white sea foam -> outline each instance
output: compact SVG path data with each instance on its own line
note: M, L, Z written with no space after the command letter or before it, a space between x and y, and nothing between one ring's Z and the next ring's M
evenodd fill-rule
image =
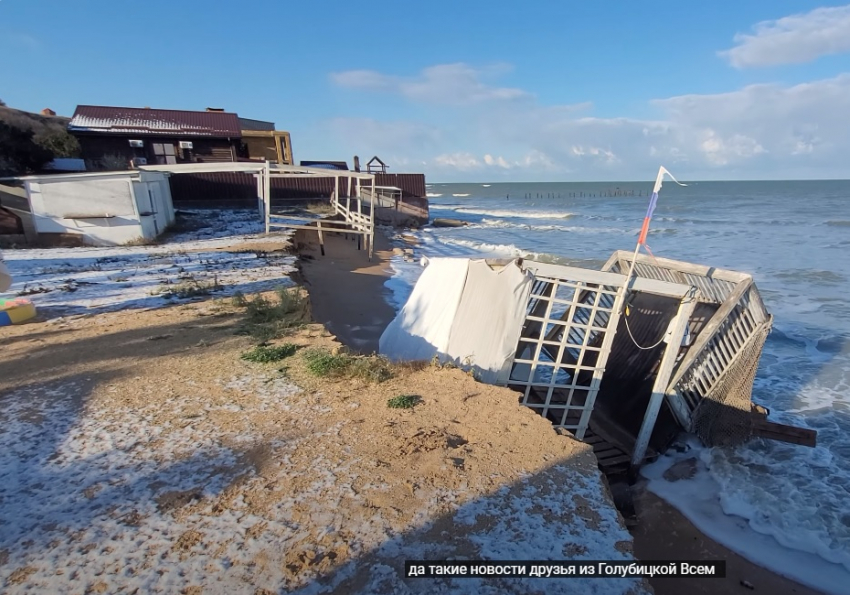
M523 250L512 244L496 244L485 242L448 237L439 237L439 241L446 244L470 249L470 254L480 253L500 255L528 258L529 257L536 257L538 253L531 251Z
M626 228L604 227L570 226L551 224L542 224L521 223L504 219L493 219L483 218L479 224L473 224L468 227L475 228L487 228L522 229L532 231L558 231L591 234L609 233L620 234L630 233L634 231Z
M451 195L454 197L467 197L471 195L468 193L455 193Z
M460 207L462 208L453 209L460 213L473 214L495 217L528 219L564 219L572 217L574 213L564 212L552 212L532 211L510 210L494 209L496 210L487 209Z
M654 463L643 468L642 473L649 481L648 488L678 509L705 534L747 558L773 571L830 594L844 594L850 577L847 554L838 543L825 543L824 532L818 526L818 509L826 503L818 499L798 503L797 510L805 511L806 521L799 526L796 519L781 519L788 507L782 503L789 494L799 493L800 485L776 485L774 493L748 493L729 490L727 482L730 471L740 479L740 485L747 485L749 478L739 476L747 467L729 466L726 462L727 450L702 448L695 440L689 443L690 450L686 452L670 452ZM773 448L744 447L750 451L749 466L772 466L781 478L788 466L777 459ZM688 480L670 481L663 476L669 468L688 459L696 459L696 475ZM818 454L814 448L811 453L812 468L800 471L809 476L808 483L819 483L815 478L824 472L824 453ZM786 526L778 532L768 517ZM824 555L832 558L832 562L825 560ZM793 448L783 444L780 449Z
M443 195L440 193L436 193L426 192L426 197L433 198L441 197Z

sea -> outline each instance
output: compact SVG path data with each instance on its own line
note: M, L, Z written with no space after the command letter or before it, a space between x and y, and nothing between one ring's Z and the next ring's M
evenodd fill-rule
M787 181L705 182L680 180L688 185L663 184L646 243L654 255L751 273L766 305L775 318L761 358L752 400L769 408L771 420L818 430L818 447L810 448L759 439L735 448L705 448L691 438L683 449L664 456L642 470L650 489L676 507L707 535L752 561L826 593L850 594L850 298L850 181ZM615 249L634 250L652 189L652 182L541 183L429 184L431 217L459 219L469 224L463 227L426 227L414 232L419 243L417 259L393 258L394 277L386 284L396 308L405 302L422 269L418 256L516 256L599 269ZM698 459L695 476L672 482L664 478L666 469L685 457Z

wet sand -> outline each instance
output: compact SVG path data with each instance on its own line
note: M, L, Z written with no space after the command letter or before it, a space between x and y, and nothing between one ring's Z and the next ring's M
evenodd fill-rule
M390 261L392 250L389 239L380 232L376 232L374 255L370 263L366 249L358 250L356 240L347 239L340 233L325 233L325 256L321 255L316 232L300 230L296 233L295 244L300 256L299 262L305 286L310 294L313 317L316 322L320 322L345 345L361 353L370 353L378 351L378 341L384 329L396 314L386 300L388 290L383 286L391 274Z
M380 334L395 315L394 309L387 304L385 283L392 273L389 262L393 253L390 240L380 231L375 235L376 248L373 260L369 262L365 250L357 251L355 241L345 240L341 234L327 234L325 242L326 255L321 257L316 233L299 231L295 241L302 256L301 265L305 282L310 293L314 319L323 323L339 340L353 349L366 353L377 351ZM820 592L793 581L749 561L707 537L676 509L650 492L640 482L632 488L638 520L630 530L634 538L635 555L641 560L727 560L727 579L654 578L650 583L658 595L705 594L741 594L753 592L775 594L816 595ZM742 582L752 585L752 590Z
M820 592L786 578L751 562L704 535L683 515L671 505L646 489L642 481L632 488L638 520L637 525L629 529L634 538L634 549L636 557L641 560L726 560L726 579L686 578L657 578L649 580L657 595L680 595L685 593L695 595L761 593L780 595L790 594L803 595L816 595ZM742 581L748 582L754 589L743 586Z

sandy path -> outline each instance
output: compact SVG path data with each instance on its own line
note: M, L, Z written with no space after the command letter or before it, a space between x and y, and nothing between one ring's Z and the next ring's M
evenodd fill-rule
M301 257L300 264L307 289L310 293L314 320L324 324L343 344L363 353L377 352L380 335L395 315L395 311L387 302L384 284L391 274L389 264L392 248L386 236L378 230L375 235L375 252L371 263L365 250L357 250L355 241L345 239L342 234L325 234L325 256L321 256L316 232L299 231L294 238Z

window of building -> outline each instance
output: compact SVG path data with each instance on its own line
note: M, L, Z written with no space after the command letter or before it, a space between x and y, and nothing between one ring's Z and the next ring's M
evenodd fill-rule
M175 147L173 143L153 143L152 145L156 163L159 164L176 164L177 162Z

